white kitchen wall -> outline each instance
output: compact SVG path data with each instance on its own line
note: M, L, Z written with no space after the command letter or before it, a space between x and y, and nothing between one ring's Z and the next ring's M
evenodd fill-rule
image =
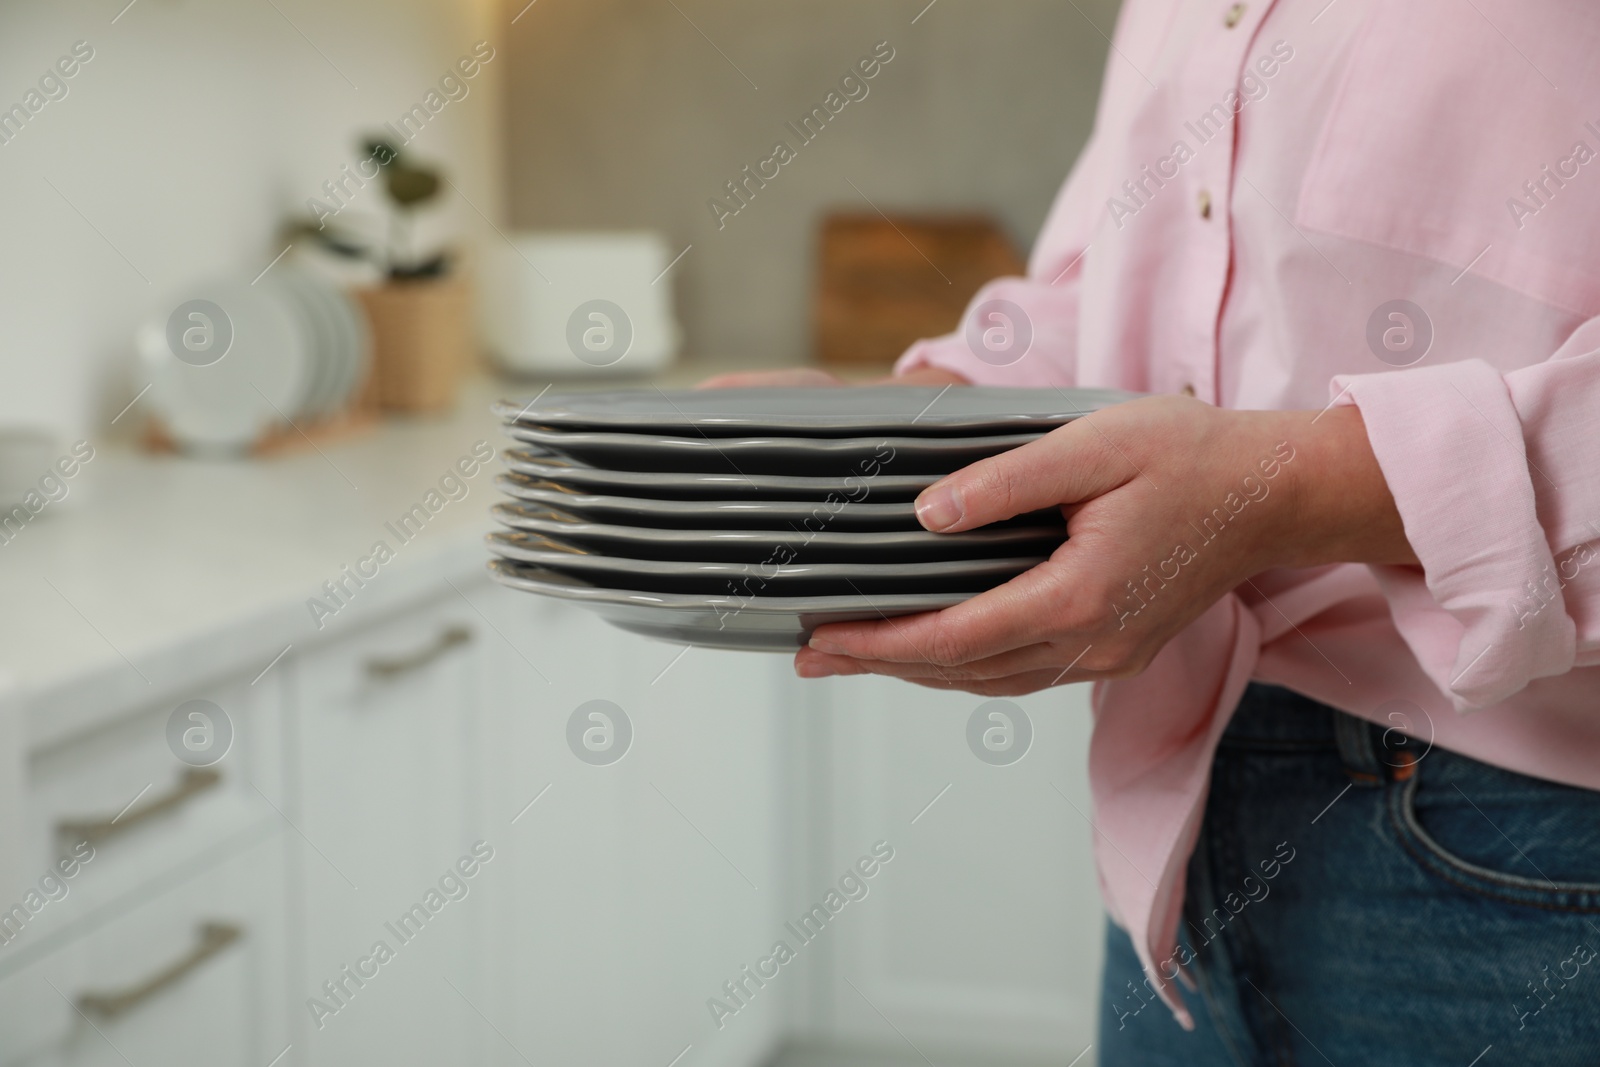
M498 50L464 101L450 105L421 133L414 150L445 165L457 186L440 210L443 228L498 242L482 216L537 228L651 228L694 248L672 275L691 354L763 364L793 363L808 356L811 259L816 220L829 208L904 210L990 210L1025 250L1088 131L1117 0L1011 0L1003 6L972 0L808 0L799 4L618 0L286 0L5 0L0 5L0 110L21 102L57 59L85 40L95 55L0 153L0 425L43 422L78 432L100 431L136 392L129 335L142 316L172 303L175 290L213 270L260 270L278 253L277 224L355 157L354 139L416 104L454 59L485 38ZM718 231L705 203L830 89L843 72L879 40L890 41L896 58L759 201Z
M999 219L1020 251L1027 251L1060 184L1088 135L1119 0L803 0L787 3L734 0L538 0L510 33L507 96L510 217L519 226L546 228L651 228L666 232L676 251L694 245L672 274L689 352L759 365L792 365L810 356L812 272L817 222L826 211L986 211ZM877 42L886 42L894 57L809 145L788 133ZM757 167L781 138L796 148L797 158L721 228L706 204L747 166Z
M355 139L417 104L452 63L483 39L498 50L464 98L441 109L411 147L420 157L441 163L469 202L496 218L502 197L497 135L508 20L494 0L7 0L0 4L0 111L18 103L78 40L93 48L93 57L0 150L0 425L43 423L76 433L97 433L140 389L130 370L135 323L192 280L213 271L260 271L278 254L277 226L357 156ZM438 224L470 235L486 229L475 209L448 192Z

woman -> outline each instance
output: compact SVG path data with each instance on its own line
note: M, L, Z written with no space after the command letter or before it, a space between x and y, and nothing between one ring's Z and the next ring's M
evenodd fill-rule
M956 473L922 494L917 511L927 529L956 532L1050 505L1066 510L1071 538L1048 562L1000 588L936 615L822 627L795 660L801 676L876 673L995 697L1096 680L1091 772L1101 881L1111 914L1099 1053L1102 1065L1600 1063L1600 514L1600 267L1599 8L1573 0L1511 6L1498 0L1127 0L1112 46L1094 134L1046 221L1025 279L997 279L975 297L961 333L916 344L898 364L899 381L1117 387L1160 395L1093 414L1023 448ZM824 380L816 371L725 378L711 384Z

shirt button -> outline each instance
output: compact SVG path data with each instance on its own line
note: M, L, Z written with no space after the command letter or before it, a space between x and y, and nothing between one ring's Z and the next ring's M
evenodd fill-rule
M1199 215L1203 219L1209 219L1211 215L1211 196L1207 190L1201 189L1197 195L1197 203Z
M1235 27L1242 19L1247 9L1245 3L1234 3L1227 11L1224 17L1224 26L1230 29Z
M1193 385L1189 383L1184 383L1180 390L1181 394L1187 397L1196 397L1196 391Z

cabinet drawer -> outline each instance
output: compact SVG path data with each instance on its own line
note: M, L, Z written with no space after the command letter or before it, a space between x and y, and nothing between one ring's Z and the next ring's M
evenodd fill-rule
M33 754L24 795L23 855L14 868L24 884L7 887L6 904L53 874L60 878L59 858L68 855L83 861L67 881L67 895L38 909L15 938L23 943L221 845L250 828L281 819L273 805L282 806L279 709L283 697L277 679L268 674L255 687L242 682L175 698L145 708L88 735ZM168 730L175 709L199 699L178 716L179 730ZM179 758L177 751L188 753L191 763ZM210 763L224 743L226 752Z
M452 878L450 897L441 896L442 878L482 837L491 848L503 848L502 834L481 816L484 771L479 730L482 659L486 640L498 640L461 596L450 590L447 595L307 655L293 666L293 732L299 808L289 813L303 833L295 842L305 899L304 959L294 987L298 1037L295 1054L312 1067L368 1063L408 1067L446 1063L484 1063L484 1045L495 1037L464 998L484 1003L478 981L492 886L507 866L503 858L487 862L472 878ZM428 894L426 930L414 936L393 932ZM393 951L392 962L370 963L379 941ZM326 992L328 982L344 982L345 1004ZM365 973L364 984L343 975Z
M237 849L233 855L166 892L127 901L124 910L45 957L10 970L5 967L10 949L0 949L0 1064L11 1066L91 1067L157 1063L263 1067L288 1044L285 1008L283 841L275 830L262 830L262 840Z

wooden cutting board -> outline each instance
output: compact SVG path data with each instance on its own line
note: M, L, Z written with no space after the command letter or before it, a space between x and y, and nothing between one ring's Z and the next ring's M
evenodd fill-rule
M814 310L815 353L818 363L853 366L887 366L916 340L955 330L970 299L985 282L1003 275L1022 275L1025 264L994 219L983 215L896 215L841 213L826 216L821 226Z

